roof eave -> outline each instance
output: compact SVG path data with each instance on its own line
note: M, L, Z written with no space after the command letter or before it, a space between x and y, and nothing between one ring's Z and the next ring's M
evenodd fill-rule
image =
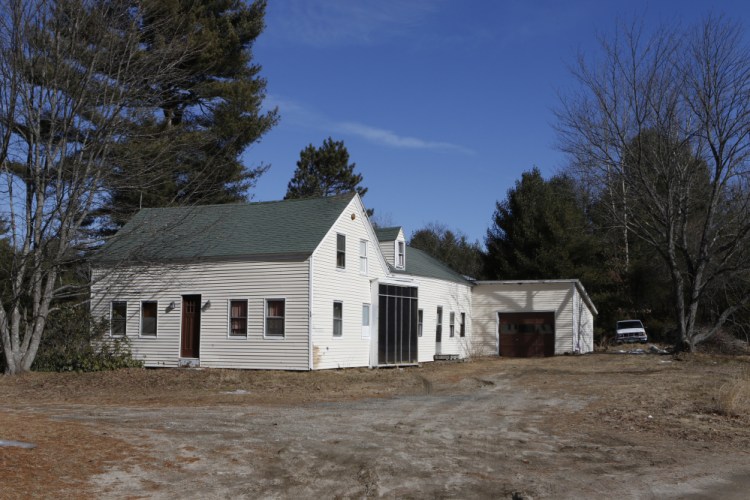
M243 255L211 256L176 257L172 258L154 259L123 258L119 259L92 259L91 264L95 266L109 267L115 265L120 265L143 266L165 264L183 264L211 262L246 261L250 262L271 261L303 261L308 259L312 252L291 252L289 253L251 254Z

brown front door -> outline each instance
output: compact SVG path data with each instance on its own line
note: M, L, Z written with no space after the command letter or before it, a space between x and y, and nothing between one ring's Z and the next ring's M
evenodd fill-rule
M181 357L186 358L199 358L200 316L200 311L201 295L182 296L182 319L181 342Z
M509 357L532 357L553 356L555 347L555 317L553 312L532 312L530 313L500 313L498 322L499 330L499 355Z

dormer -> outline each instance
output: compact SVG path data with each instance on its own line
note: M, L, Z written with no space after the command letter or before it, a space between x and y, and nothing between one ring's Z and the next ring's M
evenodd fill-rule
M380 228L376 228L375 231L379 241L379 246L384 257L389 265L398 270L405 270L406 248L405 240L403 228L396 226L397 227Z

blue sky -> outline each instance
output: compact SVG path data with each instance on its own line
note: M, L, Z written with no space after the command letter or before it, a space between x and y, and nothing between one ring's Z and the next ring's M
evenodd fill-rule
M537 165L547 178L565 165L565 157L555 148L554 113L559 94L576 87L567 69L579 53L596 54L598 34L612 33L617 21L642 16L647 25L678 22L687 26L709 13L723 14L747 27L750 20L750 1L643 1L615 2L584 0L565 1L411 0L269 0L266 18L267 27L253 51L267 81L267 106L278 106L282 121L244 154L247 165L272 164L252 193L254 201L282 199L302 149L309 144L320 146L326 137L343 140L369 191L363 199L380 223L404 226L407 235L431 222L440 222L482 243L497 202L525 171Z

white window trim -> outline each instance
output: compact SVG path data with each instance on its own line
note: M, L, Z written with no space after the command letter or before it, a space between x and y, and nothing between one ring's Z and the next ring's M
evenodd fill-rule
M127 328L128 300L110 300L110 311L109 316L110 324L109 331L110 337L115 338L120 338L127 337L128 328ZM112 331L113 311L113 307L116 302L120 303L125 303L125 334L114 334Z
M335 262L336 270L341 271L345 271L346 269L346 234L337 232L336 235L335 253L336 257L335 258ZM343 235L344 241L344 248L343 252L344 256L344 265L339 267L338 262L338 256L339 252L338 247L338 237Z
M360 275L367 275L369 272L369 245L368 240L364 239L360 239ZM363 247L365 251L363 256L362 251Z
M227 338L234 340L247 340L249 336L249 329L250 307L248 299L238 298L230 298L227 302ZM231 326L231 306L232 302L242 302L243 300L246 304L246 331L244 335L233 335Z
M459 338L466 338L466 314L465 312L461 312L459 318L460 318L459 327Z
M444 309L442 306L437 306L436 311L436 334L438 325L440 327L440 331L441 343L442 343L444 333L443 329ZM439 315L438 313L438 308L440 313Z
M332 339L342 339L344 331L343 327L344 317L343 301L339 300L334 300L333 303L334 306L331 311L332 313ZM335 304L341 304L341 316L340 320L341 322L341 335L335 335L335 329L334 327L336 320L334 313Z
M424 331L424 310L422 309L418 309L418 316L417 314L418 323L417 330L418 338L422 338ZM419 328L420 324L420 312L422 317L421 326L422 326L421 330L421 332Z
M286 303L286 297L269 297L263 299L263 338L268 340L275 341L282 341L286 340L287 318L288 317ZM282 336L277 336L273 335L269 336L266 335L267 330L266 326L268 301L284 301L284 330Z
M158 338L159 324L159 303L158 299L156 300L141 300L139 310L139 323L138 336L139 338L154 339ZM151 334L142 334L143 312L143 303L156 303L156 331L153 335Z
M454 338L455 336L455 312L450 310L449 315L449 338Z
M361 318L364 319L364 309L367 305L368 315L368 323L366 326L369 333L371 328L372 322L372 310L371 303L362 303L362 311ZM371 338L371 332L366 335L364 333L364 329L365 325L361 325L362 327L362 333L361 337L364 339L368 339Z
M399 239L394 242L395 247L394 250L394 265L397 269L401 269L401 270L405 269L405 241ZM403 253L400 253L399 248L400 245L403 245ZM404 257L399 261L400 256Z

